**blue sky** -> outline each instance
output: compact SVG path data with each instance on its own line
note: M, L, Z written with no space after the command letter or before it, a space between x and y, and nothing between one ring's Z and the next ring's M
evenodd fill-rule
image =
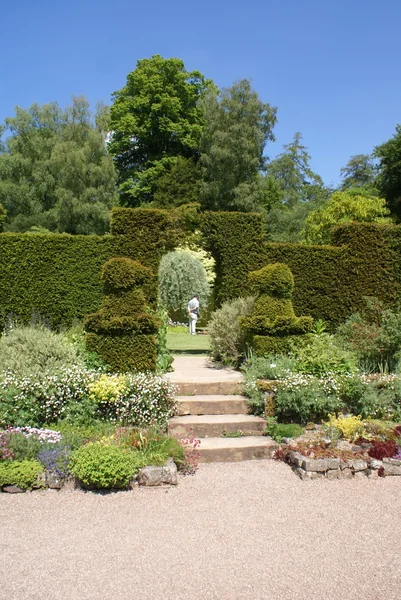
M300 131L312 157L312 166L323 178L326 184L338 182L340 169L353 154L368 153L378 144L390 138L401 121L401 45L399 41L399 25L401 21L401 0L300 0L249 0L245 3L223 0L196 2L177 0L140 3L129 0L70 0L66 2L21 0L17 3L6 0L2 7L0 121L12 115L15 104L27 108L32 102L44 103L55 100L65 107L72 94L85 94L93 106L99 99L109 104L111 93L125 84L127 73L133 70L138 59L157 54L182 58L188 70L198 69L220 86L229 86L237 79L249 77L262 100L278 106L278 124L275 130L277 141L265 149L271 158L291 139L294 132Z

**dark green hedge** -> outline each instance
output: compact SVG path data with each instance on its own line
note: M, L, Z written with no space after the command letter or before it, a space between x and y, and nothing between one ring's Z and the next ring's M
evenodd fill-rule
M122 335L118 334L114 335L99 335L95 333L88 333L86 336L86 343L88 348L98 353L117 372L126 372L139 371L143 372L155 370L157 344L155 335Z
M238 297L250 295L250 283L248 279L248 272L258 270L265 265L267 261L266 253L264 247L264 236L261 217L257 214L253 214L222 212L209 212L203 214L200 226L203 236L205 248L212 254L216 262L216 277L214 298L216 307L220 306L224 301Z
M50 320L53 326L70 325L74 319L81 319L85 313L93 312L100 307L102 296L102 284L100 278L101 265L112 255L111 237L30 234L16 234L6 233L0 235L0 309L2 316L12 313L23 321L28 321L34 312Z

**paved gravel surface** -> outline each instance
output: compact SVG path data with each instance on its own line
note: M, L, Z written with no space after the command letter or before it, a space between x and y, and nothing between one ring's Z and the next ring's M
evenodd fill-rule
M178 600L237 599L264 600L331 599L398 600L401 589L401 528L399 515L401 479L302 482L284 464L267 461L202 465L194 477L181 478L178 488L150 488L104 495L80 492L38 492L16 495L0 494L0 598L10 600L44 599L48 600L103 599Z

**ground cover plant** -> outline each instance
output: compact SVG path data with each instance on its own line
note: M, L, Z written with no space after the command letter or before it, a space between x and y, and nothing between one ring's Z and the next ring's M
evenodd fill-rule
M170 458L185 472L194 470L194 457L192 440L180 441L167 435L156 428L142 429L101 423L87 427L78 427L62 422L54 430L34 428L10 428L0 431L0 486L15 485L25 490L44 486L44 475L52 474L62 481L73 476L90 489L126 488L140 468L150 465L163 465Z

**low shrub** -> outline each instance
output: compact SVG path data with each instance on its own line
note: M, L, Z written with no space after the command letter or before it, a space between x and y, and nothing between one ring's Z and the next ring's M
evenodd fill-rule
M141 454L141 459L144 464L161 465L165 463L171 457L179 466L184 464L185 460L185 455L184 448L180 441L151 428L147 430L123 428L117 431L113 437L118 446L131 449Z
M21 377L48 372L53 373L61 369L83 367L84 362L72 344L69 344L65 336L51 331L43 325L25 326L8 326L0 339L0 364L3 371L11 371Z
M219 309L212 313L211 318L207 326L213 360L220 361L225 364L230 365L238 365L246 350L246 336L245 332L240 326L239 321L240 317L249 316L252 312L255 301L253 297L246 297L225 302Z
M298 376L287 380L277 388L275 403L276 413L277 419L284 422L293 421L303 424L311 421L318 422L327 418L330 413L338 413L343 409L344 405L340 398L332 391L328 390L318 379L312 377L306 380Z
M340 415L337 417L334 415L329 415L329 420L326 425L330 428L334 428L338 430L343 438L347 440L354 440L357 436L361 436L364 431L364 424L359 416L351 415Z
M45 449L38 453L37 458L38 460L46 470L55 474L58 478L64 479L68 477L70 473L69 469L70 453L70 448L55 448L53 449Z
M119 447L96 442L86 444L82 446L72 454L69 466L70 472L80 481L87 486L97 489L115 489L126 488L132 479L137 466L134 453Z
M267 426L266 433L279 443L281 443L284 437L289 438L296 438L302 435L303 429L299 424L293 423L278 423L274 417L267 418Z
M43 467L37 460L24 460L22 461L6 461L0 462L0 487L6 485L15 485L24 490L31 489L34 487L41 487L40 477L43 472Z
M398 447L395 441L391 440L374 440L371 447L368 452L369 456L378 460L383 460L383 458L389 458L394 457L397 453Z
M308 343L298 349L295 355L296 361L295 370L300 373L311 374L317 376L321 376L327 373L353 373L357 371L357 360L356 356L352 351L343 349L334 336L326 333L312 335L308 337Z

